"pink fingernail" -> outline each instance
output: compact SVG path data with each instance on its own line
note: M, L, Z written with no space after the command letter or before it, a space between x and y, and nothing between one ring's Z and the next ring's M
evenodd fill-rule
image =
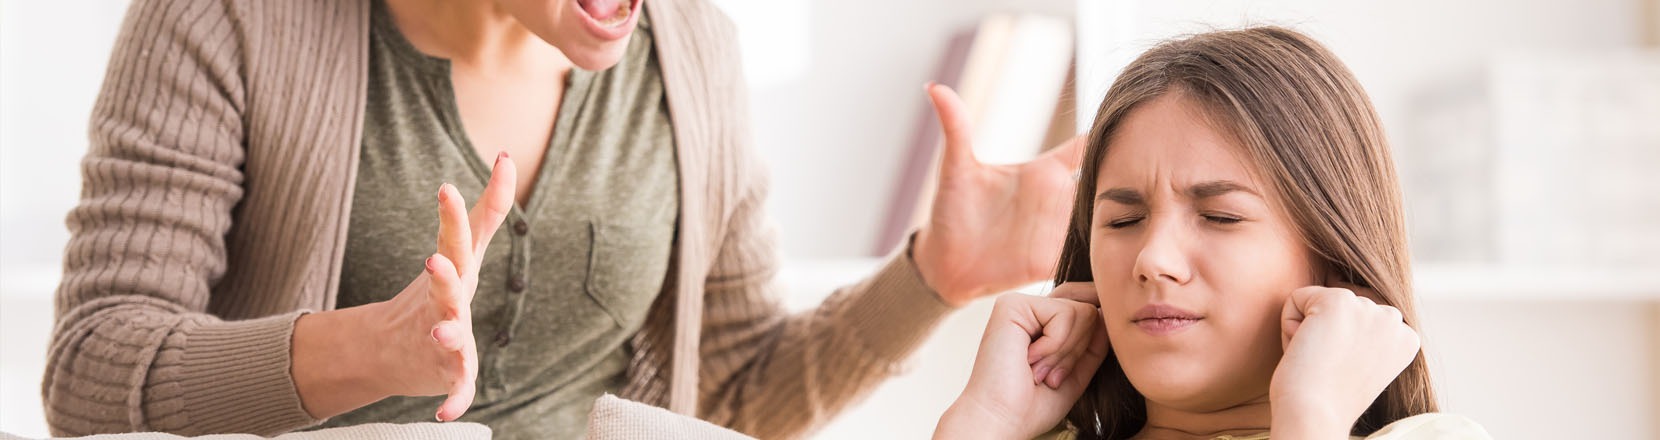
M441 343L439 335L440 330L438 327L434 327L431 332L431 336L435 343L436 342Z
M1050 371L1051 367L1047 366L1038 366L1034 372L1035 381L1039 383L1043 383L1047 379L1047 375Z

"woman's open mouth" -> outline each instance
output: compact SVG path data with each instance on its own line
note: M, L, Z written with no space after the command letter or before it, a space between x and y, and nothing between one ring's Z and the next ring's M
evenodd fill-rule
M641 0L577 0L579 9L584 16L583 21L590 32L603 39L610 40L615 40L628 36L632 31L632 24L637 18Z

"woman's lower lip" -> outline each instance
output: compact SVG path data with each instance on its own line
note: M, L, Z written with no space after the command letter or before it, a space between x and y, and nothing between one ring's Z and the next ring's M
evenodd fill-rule
M619 40L631 34L633 30L634 23L638 20L638 15L642 13L640 0L624 0L629 6L628 16L625 21L614 26L606 26L590 14L578 3L576 9L581 16L585 28L593 35L601 39L611 41Z
M1135 322L1138 328L1152 335L1159 336L1173 334L1190 327L1198 322L1202 319L1173 318L1152 318L1150 319L1143 319Z

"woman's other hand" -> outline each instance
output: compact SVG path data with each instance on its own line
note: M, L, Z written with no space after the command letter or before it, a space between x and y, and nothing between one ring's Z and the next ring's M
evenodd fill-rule
M448 395L436 412L436 420L449 421L460 417L474 400L478 358L470 307L476 289L480 265L491 238L514 205L517 169L505 153L497 157L489 182L480 200L468 213L463 198L452 184L442 185L437 195L440 221L436 253L426 260L422 272L390 301L302 316L295 324L292 372L305 409L315 418L328 418L390 396Z
M979 347L971 376L964 391L940 419L934 438L1032 438L1056 426L1078 399L1108 352L1108 341L1098 308L1088 303L1058 298L1066 295L1047 297L1007 294L998 298ZM1087 291L1089 298L1094 296L1092 283L1071 283L1057 287L1057 294L1062 290Z

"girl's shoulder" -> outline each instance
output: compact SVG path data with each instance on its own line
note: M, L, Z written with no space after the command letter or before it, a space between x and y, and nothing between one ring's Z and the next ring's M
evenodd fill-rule
M1491 437L1481 425L1464 416L1446 413L1425 413L1395 421L1365 438L1365 440L1490 440Z
M1426 413L1398 420L1365 437L1350 437L1354 440L1491 440L1491 437L1481 425L1464 416L1446 413ZM1053 430L1038 436L1033 440L1075 440L1078 434L1070 425L1063 422ZM1219 437L1219 439L1236 440L1266 440L1270 438L1269 432L1240 437L1230 436Z

